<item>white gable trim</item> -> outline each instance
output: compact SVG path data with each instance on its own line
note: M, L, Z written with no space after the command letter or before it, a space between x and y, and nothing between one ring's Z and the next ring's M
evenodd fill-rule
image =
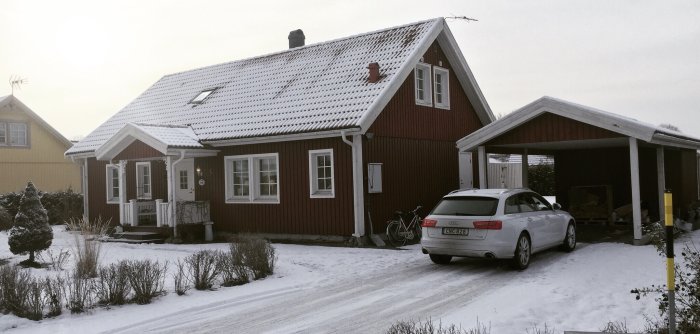
M147 145L166 155L167 153L168 146L164 143L132 124L127 124L97 149L95 151L96 160L111 160L122 151L138 139Z

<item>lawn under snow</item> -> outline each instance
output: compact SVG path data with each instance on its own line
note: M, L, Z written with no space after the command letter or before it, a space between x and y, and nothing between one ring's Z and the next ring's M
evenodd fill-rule
M167 295L155 299L152 304L93 309L87 314L73 315L67 312L56 318L36 322L9 315L0 315L0 332L17 333L130 333L153 332L184 333L328 333L381 333L398 320L422 320L429 317L443 325L453 323L466 328L475 327L477 320L491 329L491 333L524 333L526 329L550 327L560 333L566 330L597 331L608 321L625 321L631 330L643 329L644 315L657 316L657 306L651 296L637 301L629 291L633 288L665 283L665 261L652 246L634 246L616 243L580 244L572 254L554 250L536 255L527 271L516 272L499 262L463 259L446 266L433 265L416 244L400 250L273 244L279 257L274 276L239 287L219 288L215 291L189 291L186 296L176 296L170 275L166 281ZM188 245L103 243L102 248L102 264L125 259L150 259L173 262L201 249L227 249L227 244ZM74 236L57 225L51 250L72 249ZM0 259L13 264L27 258L9 253L6 232L0 232ZM696 231L680 240L676 247L679 251L683 243L693 240L700 245L700 232ZM36 274L57 274L44 269L31 269Z

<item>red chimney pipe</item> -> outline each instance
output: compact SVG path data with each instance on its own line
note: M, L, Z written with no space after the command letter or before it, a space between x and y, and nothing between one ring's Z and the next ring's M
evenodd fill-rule
M369 69L369 76L368 80L370 83L374 83L378 82L380 78L379 71L379 64L375 62L369 64L367 68Z

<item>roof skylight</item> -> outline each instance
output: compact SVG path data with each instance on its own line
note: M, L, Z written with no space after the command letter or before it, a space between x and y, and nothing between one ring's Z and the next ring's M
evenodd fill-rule
M201 92L194 98L188 103L192 104L200 104L216 90L216 88L212 88L214 89L208 89Z

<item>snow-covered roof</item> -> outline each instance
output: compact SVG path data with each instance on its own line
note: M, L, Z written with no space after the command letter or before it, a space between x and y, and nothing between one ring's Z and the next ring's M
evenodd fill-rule
M347 130L364 133L380 113L432 43L438 40L482 122L486 124L492 121L493 116L444 19L439 18L296 48L258 57L215 65L165 76L73 147L66 154L90 153L95 150L128 123L189 125L202 143L215 145L248 138L270 137ZM374 84L368 81L368 65L374 61L380 64L380 80ZM214 90L202 103L190 103L200 92Z
M672 130L636 120L631 118L563 100L545 96L517 110L498 120L483 127L458 141L456 146L462 151L470 151L487 142L545 113L550 113L574 120L653 144L694 149L700 149L700 139Z

